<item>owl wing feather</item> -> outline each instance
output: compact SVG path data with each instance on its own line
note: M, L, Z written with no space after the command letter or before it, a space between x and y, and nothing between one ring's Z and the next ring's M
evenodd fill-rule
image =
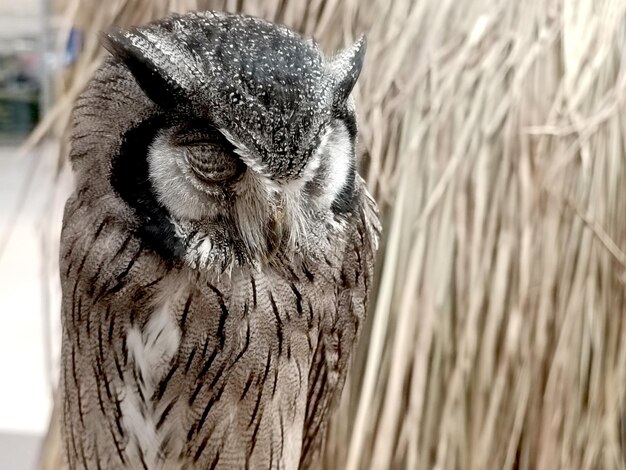
M369 290L372 283L374 260L380 229L376 205L365 189L363 182L359 177L363 200L361 211L355 215L355 223L348 238L340 270L335 280L336 310L322 316L318 342L310 368L307 405L300 465L302 469L311 468L318 464L323 450L331 412L338 405L349 368L353 349L357 341L367 308Z
M62 430L66 447L65 452L68 468L82 468L84 464L94 468L117 468L131 464L125 452L127 436L122 423L122 412L117 388L111 385L123 383L128 367L128 350L122 333L132 322L140 322L143 315L140 306L132 300L140 291L144 299L163 274L165 266L143 245L142 241L109 211L103 209L106 203L97 199L78 197L80 188L66 205L61 243L62 322L63 328L61 386L63 417Z

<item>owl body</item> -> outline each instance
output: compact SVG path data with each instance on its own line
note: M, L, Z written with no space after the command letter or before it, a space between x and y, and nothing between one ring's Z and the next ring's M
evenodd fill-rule
M136 468L159 469L208 468L296 468L309 466L319 456L328 419L342 389L354 344L364 318L379 228L375 207L356 171L354 110L348 96L358 73L362 45L358 44L332 61L323 58L316 45L283 28L253 18L207 12L173 17L146 27L109 34L106 46L113 52L76 103L71 155L77 188L65 207L61 247L61 273L63 296L62 394L64 452L69 468ZM242 39L250 44L244 53L231 52ZM230 71L217 79L217 69Z

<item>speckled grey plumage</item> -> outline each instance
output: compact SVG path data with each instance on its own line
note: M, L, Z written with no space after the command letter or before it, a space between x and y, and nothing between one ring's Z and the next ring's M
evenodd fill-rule
M361 67L360 63L350 63L350 59L362 46L362 41L356 43L353 51L347 50L347 59L339 58L338 63L345 67L328 67L316 42L306 41L285 27L272 24L256 18L212 12L185 15L175 16L150 27L108 34L108 47L114 50L129 42L151 60L165 65L165 79L173 95L182 100L177 105L188 105L218 126L229 130L234 136L261 157L265 168L273 177L281 179L295 178L300 174L319 138L322 125L331 115L333 102L347 98L346 90L341 88L343 81L353 82ZM174 54L178 56L174 65L171 58Z
M64 455L70 468L225 468L307 468L319 457L329 416L339 397L366 308L379 229L375 206L355 168L355 119L350 94L362 65L364 46L362 40L333 59L325 58L314 41L258 19L221 13L204 12L172 17L144 27L110 33L106 42L112 53L75 105L71 155L77 188L66 204L61 245L63 304L62 379Z

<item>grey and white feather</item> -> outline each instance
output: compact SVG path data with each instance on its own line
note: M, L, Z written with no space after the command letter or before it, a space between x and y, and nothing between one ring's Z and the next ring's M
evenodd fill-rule
M61 274L63 294L62 394L64 453L69 469L309 468L320 457L329 418L339 398L366 310L380 228L375 204L357 172L355 104L350 96L361 69L366 48L363 38L334 57L325 57L316 42L280 26L253 17L213 12L171 16L148 25L105 33L104 44L111 53L74 106L71 157L77 187L65 206L61 245Z

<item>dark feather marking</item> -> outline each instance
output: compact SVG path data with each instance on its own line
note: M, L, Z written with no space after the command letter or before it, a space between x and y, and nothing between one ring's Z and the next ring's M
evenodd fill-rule
M121 422L122 414L120 401L117 399L115 400L116 416L116 426L119 434L123 437L125 436L125 433Z
M302 296L301 294L296 287L294 283L290 283L290 286L294 294L296 301L296 307L297 313L301 316L303 312L302 303Z
M348 278L344 269L341 269L340 272L340 276L341 286L346 289L350 288L351 287Z
M83 441L81 440L79 440L79 448L82 461L83 462L87 462L86 456L84 452Z
M216 372L210 384L209 383L209 388L214 388L224 373L227 363L226 361L223 361L220 367Z
M313 427L309 429L308 435L312 437L318 435L321 427L326 425L325 419L321 418L322 419L317 419ZM330 408L332 401L328 399L323 405L322 410L319 410L319 416L326 417ZM303 446L303 450L301 455L306 455L315 439L310 438L306 440Z
M110 321L111 313L111 305L109 302L106 306L106 308L104 314L101 318L101 320L99 323L101 328L106 322Z
M110 259L105 258L99 263L95 272L92 276L90 280L90 295L92 295L94 291L96 283L100 275L101 270L104 266L106 264L110 266L116 262L121 254L125 252L130 242L133 238L133 234L126 236L124 240L120 245L114 254ZM95 296L93 303L95 304L102 294L102 290L96 298Z
M110 266L110 260L103 258L98 264L96 268L88 282L88 286L87 291L88 295L93 298L92 304L94 306L99 297L94 296L95 288L98 280L101 276L101 271L105 264Z
M342 349L343 339L343 330L337 330L337 326L335 324L334 330L334 334L338 335L337 336L337 357L341 358L343 353Z
M263 388L262 386L259 390L253 411L249 421L248 426L252 425L256 419L260 408L263 395ZM260 422L260 418L259 416L259 420ZM257 426L258 428L258 424L257 422Z
M218 329L217 333L219 340L220 349L224 349L226 339L225 332L225 323L229 313L227 308L223 301L221 298L219 304L221 312L218 325Z
M151 343L151 347L154 347L160 337L165 329L165 327L161 329L154 338Z
M131 270L133 266L143 251L144 247L141 243L136 252L134 253L126 267L116 276L115 283L111 288L107 289L105 293L109 295L116 293L120 290L125 286L124 280Z
M165 274L158 277L154 280L142 286L143 289L148 289L152 287L158 283L165 278L166 274Z
M85 250L85 253L81 259L81 260L77 269L76 272L78 276L82 276L82 272L87 259L87 258L91 252L90 250ZM78 281L75 283L78 284Z
M209 470L213 470L216 468L219 461L220 455L220 451L218 451L214 457L214 458L210 465Z
M250 338L251 334L250 327L249 323L247 323L246 328L246 333L244 345L236 357L232 364L233 367L241 358L244 355L248 348L250 343Z
M112 343L113 334L114 328L115 319L115 315L111 315L111 317L108 330L108 340L109 344Z
M283 333L283 326L279 311L276 303L274 299L271 291L268 291L268 294L272 309L276 319L276 324L278 344L278 353L279 357L282 353Z
M302 267L303 271L309 282L314 282L314 276L312 272L308 269L305 263L302 263Z
M92 368L95 380L96 380L96 389L98 401L100 409L101 412L103 416L106 416L106 413L103 400L102 397L101 390L100 375L95 364L92 363Z
M207 434L203 440L202 441L195 454L194 453L193 462L196 463L198 461L207 445L208 441L211 436L211 434ZM219 456L219 453L216 455Z
M218 351L217 349L214 349L209 357L205 362L203 366L197 377L197 380L200 381L208 371L216 357L217 357Z
M250 373L243 389L242 393L240 397L240 402L244 399L248 392L254 379L254 372Z
M208 287L216 294L221 312L219 319L217 335L219 340L220 349L223 349L225 345L225 326L226 320L229 314L228 310L224 302L224 297L221 291L219 291L216 287L209 283L208 282Z
M114 429L111 426L110 420L106 420L107 424L107 427L112 437L117 454L122 464L126 465L126 461L124 456L119 442L116 437ZM120 429L119 419L116 419L118 425L118 429Z
M86 137L90 137L95 134L110 135L108 131L101 129L93 129L90 127L89 131L85 131L82 133L76 132L72 133L72 140L81 140ZM98 115L93 113L93 117L102 118ZM81 118L87 114L85 113L81 113Z
M325 367L324 358L323 346L321 346L320 352L319 356L316 351L315 357L319 359L316 364L315 369L311 370L313 376L310 372L309 382L312 387L309 391L309 396L308 402L311 403L312 394L315 388L319 382L318 380L322 371Z
M246 468L249 468L249 461L254 451L257 441L257 436L262 418L260 415L255 426L251 437L252 445L247 455L246 462ZM261 392L257 401L257 406L260 402ZM257 408L255 408L255 413L252 415L255 416ZM250 425L251 425L254 420L250 421Z
M196 426L195 424L191 426L187 434L187 442L190 442L192 439L196 431Z
M209 283L207 283L207 285L215 294L218 298L223 300L223 293L218 289L216 287Z
M312 410L317 410L319 405L319 401L323 398L324 394L324 384L326 383L327 375L327 370L324 366L319 384L321 385L318 387L314 387L314 390L317 390L317 393L314 394L313 400L309 400L308 404Z
M256 308L257 306L257 297L256 282L253 276L250 277L253 299L253 307Z
M190 308L192 300L192 294L190 293L188 298L185 304L181 318L180 322L180 326L181 330L184 330L185 325Z
M295 362L298 373L298 390L297 395L299 395L301 390L302 384L302 372L300 364L296 358Z
M101 269L105 262L110 266L114 264L118 259L121 253L125 252L131 240L135 237L132 234L127 236L116 252L111 259L107 260L107 259L102 260L102 263L98 266L98 270L91 280L91 285L94 287L99 276L100 269ZM107 284L105 283L100 289L100 291L94 296L92 301L92 305L94 305L103 297L108 293L110 294L111 292L107 290ZM93 287L90 294L91 296L94 292Z
M68 248L63 254L63 259L65 259L69 258L65 271L65 275L66 279L68 277L70 272L73 265L73 257L71 257L73 251L76 244L80 239L80 237L76 236L71 242L68 247Z
M143 453L143 450L140 445L137 438L135 438L135 445L137 448L138 453L140 461L141 464L144 470L149 470L149 469L145 461Z
M171 451L169 448L170 443L172 439L172 433L167 433L161 440L160 447L158 453L159 459L164 460L170 455Z
M299 281L299 278L293 269L290 264L290 261L286 259L285 258L282 254L279 254L278 257L281 260L282 264L289 274L292 282L295 281L295 282Z
M198 375L196 379L196 386L192 394L189 399L189 406L192 406L203 385L205 381L201 380L206 373L207 373L213 362L218 353L217 349L214 349L210 357L206 360L202 369Z
M145 387L145 383L142 370L141 370L137 364L135 364L135 366L133 370L136 371L137 380L142 387Z
M123 382L124 380L123 372L121 366L119 362L119 358L118 358L117 354L113 354L114 362L120 381Z
M96 229L94 233L93 240L93 242L96 242L105 226L109 222L110 218L109 216L105 216L100 222Z
M195 426L197 433L202 429L210 411L215 403L219 401L228 383L227 381L224 381L221 386L217 391L208 401L199 420Z
M179 364L179 360L175 358L172 362L170 369L167 374L160 382L158 386L158 389L156 393L156 400L161 400L166 390L168 384L177 369ZM153 400L154 402L154 397Z
M358 266L362 268L362 259L359 247L355 245L354 246L353 251L357 259Z
M184 371L185 374L187 374L190 368L196 353L197 348L195 347L194 347L191 352L188 358L187 359Z
M274 398L276 391L277 382L278 376L278 368L274 368L274 375L273 380L272 391L271 395L273 399Z
M123 361L125 367L128 363L128 354L127 341L126 336L122 336L122 349Z
M103 364L102 359L96 357L95 363L98 369L99 375L101 377L105 380L103 380L108 401L111 402L113 401L113 395L110 386L110 382L104 369L102 365Z
M134 365L131 369L133 376L133 381L136 385L136 389L138 394L139 394L141 400L144 404L146 400L143 391L144 381L143 383L143 378L140 371L138 369L136 365Z
M176 398L167 405L161 414L157 422L156 426L156 430L158 430L162 427L165 422L166 419L173 407L176 402Z

